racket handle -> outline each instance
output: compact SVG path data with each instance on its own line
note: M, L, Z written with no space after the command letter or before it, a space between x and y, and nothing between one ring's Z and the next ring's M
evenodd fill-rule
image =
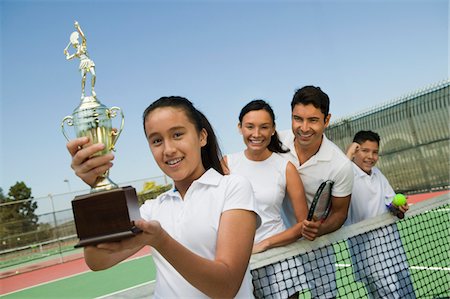
M404 217L404 213L397 208L396 206L391 203L387 206L389 210L392 214L400 219L403 219Z

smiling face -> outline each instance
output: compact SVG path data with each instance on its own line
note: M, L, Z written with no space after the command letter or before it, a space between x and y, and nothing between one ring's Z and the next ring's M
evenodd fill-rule
M379 146L377 142L368 140L360 144L359 148L354 155L353 162L367 174L371 174L372 169L378 161L379 155L378 157Z
M313 148L317 150L320 146L322 140L322 136L325 129L328 126L331 114L325 116L320 109L311 104L304 105L302 104L296 104L292 111L292 130L295 136L295 140L301 148L306 148L311 149Z
M192 122L188 118L183 110L179 108L167 107L161 107L154 110L146 116L144 125L147 139L154 158L160 168L163 172L174 180L176 186L180 184L184 184L188 186L206 171L202 164L201 153L201 148L206 145L206 141L207 133L204 129L199 133Z
M238 126L243 137L243 140L247 147L247 150L252 153L262 153L268 150L267 148L270 143L272 135L275 133L275 128L273 120L268 112L264 110L254 110L245 114Z

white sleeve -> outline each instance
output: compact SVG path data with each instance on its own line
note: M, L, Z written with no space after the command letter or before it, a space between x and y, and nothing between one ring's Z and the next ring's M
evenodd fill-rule
M142 218L143 219L147 221L151 220L152 218L151 214L153 202L155 200L146 200L140 207L140 214Z
M249 180L242 176L238 175L229 175L224 177L227 181L227 184L225 192L225 199L223 209L223 211L234 209L243 209L252 211L256 211L256 204L253 193L253 190Z
M143 219L147 221L154 219L155 219L155 215L157 215L160 213L159 210L161 207L160 202L161 204L161 197L166 196L168 192L173 192L170 190L159 195L154 199L146 200L140 207L140 214L142 218Z
M354 176L354 173L352 167L352 163L349 159L348 162L344 163L342 167L339 171L335 177L332 191L332 195L336 197L344 197L350 195L352 192Z
M389 183L387 179L383 174L382 176L383 190L382 190L386 206L389 206L392 202L396 194L395 192Z

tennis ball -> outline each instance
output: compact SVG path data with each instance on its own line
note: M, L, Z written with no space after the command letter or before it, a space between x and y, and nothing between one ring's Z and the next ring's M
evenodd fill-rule
M392 204L396 206L402 206L406 204L407 202L405 195L398 193L400 194L396 194L393 199Z

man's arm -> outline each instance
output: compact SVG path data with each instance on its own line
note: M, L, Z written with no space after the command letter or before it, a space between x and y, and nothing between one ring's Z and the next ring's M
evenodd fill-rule
M326 234L335 231L341 227L344 223L347 218L349 205L351 198L351 194L344 197L336 197L332 196L332 205L331 209L330 214L322 224L321 226L321 230L319 231L320 235Z
M314 221L303 220L303 236L309 240L313 240L318 237L325 234L335 231L341 227L344 223L347 217L347 215L351 197L351 193L350 195L343 197L338 197L332 196L332 207L329 216L323 221Z

